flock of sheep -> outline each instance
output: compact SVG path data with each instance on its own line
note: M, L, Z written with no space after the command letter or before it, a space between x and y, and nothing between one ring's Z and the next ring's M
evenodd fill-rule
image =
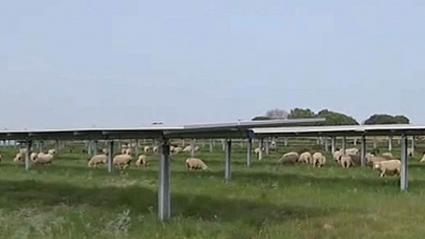
M390 153L386 152L381 155L377 155L370 153L366 153L366 163L376 170L380 171L380 178L389 175L400 175L401 166L401 162ZM310 153L308 150L300 153L296 152L285 153L278 161L279 164L293 164L298 163L307 164L311 164L315 167L323 167L326 163L326 157L320 152ZM361 164L361 157L358 148L350 148L345 150L338 150L333 153L333 159L343 168L347 169ZM127 169L133 160L133 151L132 147L125 145L121 145L122 150L120 154L114 156L113 161L114 166L120 169ZM30 154L30 159L33 164L52 164L56 154L56 149L50 149L46 153L42 152L38 153L34 152ZM108 160L108 149L103 149L101 154L94 155L88 162L88 167L97 167L100 165L106 165ZM185 162L186 168L190 170L207 170L208 166L200 159L196 158L188 158ZM185 148L170 146L170 153L174 155L183 152L192 152L192 146L183 147ZM148 158L145 153L138 156L135 165L138 167L148 165ZM25 158L27 153L27 149L20 149L13 160L16 163L22 162ZM158 152L159 147L143 146L143 153ZM195 146L193 150L196 152L200 150L199 146ZM410 149L408 152L409 156L413 156L413 152ZM425 162L425 153L424 155L420 162ZM259 147L254 151L259 154ZM0 162L3 157L0 154Z
M125 169L129 167L133 159L133 152L132 148L125 145L121 145L121 154L117 155L113 158L113 162L114 166L120 169ZM103 149L101 154L96 155L91 158L88 163L88 167L95 167L107 164L108 158L108 153L107 149ZM200 169L205 170L208 168L204 162L200 159L194 158L188 158L186 161L186 168L191 170L194 169ZM170 146L170 153L174 154L178 154L182 152L191 152L193 147L189 146L184 148L178 147ZM148 158L145 154L141 154L136 161L135 164L138 167L142 166L146 167L148 164ZM159 148L156 146L154 147L146 146L142 149L146 153L152 152L157 153ZM195 152L199 151L199 146L195 146L194 149Z
M370 153L366 153L366 163L376 170L380 171L380 177L383 177L387 175L400 175L401 165L400 160L394 158L391 153L387 152L388 153L384 153L380 156ZM321 152L317 152L313 154L307 151L300 154L296 152L290 152L283 155L279 160L279 164L294 164L296 163L311 164L315 167L322 167L326 162L326 158ZM338 150L334 152L333 157L336 163L340 164L342 168L348 168L361 165L361 158L359 150L356 148L349 148L344 151L342 150ZM425 162L425 154L421 161L421 162ZM409 155L413 155L413 152L409 151Z

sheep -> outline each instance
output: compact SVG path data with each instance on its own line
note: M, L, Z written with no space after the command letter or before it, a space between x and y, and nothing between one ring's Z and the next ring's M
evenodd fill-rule
M46 154L42 152L38 154L35 153L31 154L31 160L32 160L34 164L52 164L54 157L54 155L52 154Z
M310 152L306 152L302 153L299 157L298 162L303 163L309 164L312 163L312 156Z
M188 158L186 161L186 169L193 170L207 170L208 168L208 167L201 159L195 158Z
M88 163L88 167L96 167L100 164L106 164L108 159L108 155L104 154L98 154L100 155L96 155L91 158Z
M121 150L121 154L127 154L127 148L122 148Z
M54 149L49 149L48 152L48 154L55 155L56 155L56 150Z
M352 156L348 155L342 155L340 159L340 163L343 168L348 168L354 166L354 163L352 159Z
M368 159L369 160L368 163L373 166L375 163L385 161L391 160L390 159L386 157L382 157L374 156Z
M326 157L320 152L315 152L317 153L314 153L312 157L313 159L313 165L314 167L318 166L316 167L321 167L325 165L326 161Z
M191 146L187 146L183 148L183 152L191 152Z
M255 148L254 152L256 153L254 154L259 154L260 152L260 148L258 146L257 148Z
M410 147L407 151L409 157L414 157L414 149L413 151Z
M335 151L333 155L335 162L339 163L342 155L344 154L342 152L338 150L339 151Z
M173 153L175 148L174 146L170 145L170 152Z
M153 152L155 153L159 152L159 148L160 147L156 146L154 147L153 148Z
M382 157L394 158L391 152L386 152L382 154Z
M137 162L136 160L136 166L139 167L141 166L139 165L144 165L142 166L146 167L148 163L147 160L147 156L145 155L140 155L138 158Z
M103 154L108 155L109 154L109 150L107 148L103 148L102 151Z
M115 166L121 169L125 169L130 166L130 164L132 160L132 156L127 154L119 154L121 155L117 155L113 158L113 162Z
M18 152L14 158L13 161L16 163L20 162L25 158L25 154L21 152Z
M380 177L383 177L387 175L400 175L401 168L401 164L400 160L386 160L388 161L375 162L373 166L374 169L380 171Z
M347 155L359 155L359 149L355 148L348 148L350 149L346 149L345 152Z
M145 153L149 153L151 149L151 147L149 146L144 146L143 150Z
M181 153L183 149L180 147L175 147L172 152L173 154L177 154Z
M199 146L195 146L194 149L195 152L199 152L200 151L200 147Z
M132 148L127 148L124 153L124 154L131 155L132 155L133 151Z
M280 164L293 164L297 162L298 162L299 156L300 155L296 152L291 152L284 154L278 162Z

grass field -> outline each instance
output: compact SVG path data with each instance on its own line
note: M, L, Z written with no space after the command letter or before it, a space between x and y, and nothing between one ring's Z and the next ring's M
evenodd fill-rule
M320 169L305 165L277 167L276 162L281 154L271 154L260 162L255 160L252 169L245 168L245 149L235 148L232 161L233 181L227 184L223 182L224 154L217 148L215 153L199 153L212 170L208 172L187 172L184 168L184 161L189 155L174 156L172 164L172 220L164 224L157 221L157 209L158 155L152 155L150 167L138 169L134 167L124 171L118 171L108 174L106 168L90 169L86 167L88 156L83 154L60 154L53 165L31 167L31 171L25 172L22 165L12 164L13 151L1 151L4 159L0 164L0 238L216 238L422 238L425 233L425 165L418 164L418 159L413 159L410 164L410 187L408 193L400 193L398 178L392 177L381 179L376 171L367 168L342 169L334 163L328 154L328 164Z

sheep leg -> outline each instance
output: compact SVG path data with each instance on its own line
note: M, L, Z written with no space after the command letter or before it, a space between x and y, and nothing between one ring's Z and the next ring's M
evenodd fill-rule
M380 175L381 178L385 176L386 170L385 169L383 170L382 171Z

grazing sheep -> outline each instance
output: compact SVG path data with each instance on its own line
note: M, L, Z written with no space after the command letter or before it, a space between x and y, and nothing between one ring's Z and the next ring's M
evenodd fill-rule
M175 148L174 146L170 145L170 152L173 153Z
M184 146L183 152L191 152L191 146L186 146L185 148Z
M107 148L103 148L102 151L103 154L108 155L109 154L109 150Z
M297 162L298 162L299 156L300 155L296 152L291 152L284 154L278 162L280 164L293 164Z
M368 163L373 166L375 163L385 161L391 160L390 159L386 157L382 157L374 156L370 158L369 159Z
M115 166L121 169L125 169L130 166L130 164L132 160L132 156L127 154L122 154L118 155L113 158L113 162Z
M400 160L386 160L388 161L375 162L373 166L374 169L380 171L380 177L383 177L387 175L400 175L401 168L401 164Z
M55 155L57 154L55 153L57 153L55 149L49 149L48 152L48 154Z
M335 151L333 155L335 162L339 163L341 159L341 157L343 154L342 152L338 150L339 151Z
M299 157L299 158L298 162L303 163L309 164L313 162L311 153L309 152L306 152L302 153Z
M201 159L195 158L188 158L186 161L186 169L193 170L204 170L208 169L208 167Z
M160 147L157 146L153 147L153 151L154 153L158 153L159 152L159 148Z
M414 157L414 149L413 151L410 147L407 151L409 157Z
M151 147L149 146L144 146L143 150L145 153L149 153L151 149Z
M13 161L16 163L20 162L25 158L25 154L21 152L18 152L14 158Z
M92 157L88 163L88 167L96 167L101 164L106 164L108 159L108 155L104 154L99 154L101 155L96 155Z
M125 150L125 154L130 155L132 155L133 151L132 148L128 148Z
M352 156L348 155L342 155L340 159L340 163L343 168L348 168L354 166L354 163L352 159Z
M138 158L137 162L136 160L136 166L139 167L141 166L139 165L144 165L142 166L146 167L148 163L147 160L147 156L145 155L140 155Z
M50 154L46 154L42 152L38 154L35 153L31 154L31 160L32 160L34 164L52 164L54 157L54 155Z
M391 152L386 152L382 154L382 157L394 158Z
M180 147L175 147L172 152L173 154L177 154L181 153L183 149Z
M359 155L359 149L355 148L348 148L350 149L346 149L345 152L346 154L351 156L354 155Z
M321 167L325 165L326 161L326 157L320 152L315 152L317 153L314 153L312 157L313 159L313 165L314 167L318 166L316 167Z
M200 147L199 146L195 146L194 149L195 152L199 152L200 151Z

